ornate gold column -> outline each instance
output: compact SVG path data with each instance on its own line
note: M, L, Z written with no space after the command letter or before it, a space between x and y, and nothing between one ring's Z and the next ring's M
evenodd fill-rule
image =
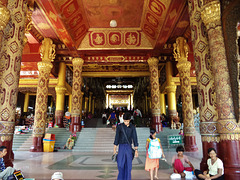
M203 23L201 17L198 15L201 14L201 8L198 0L188 0L189 12L190 20L190 24L192 32L191 35L193 47L193 52L194 54L197 84L198 94L199 109L200 121L200 129L202 144L202 152L203 156L200 166L202 171L207 169L207 163L208 155L207 157L209 147L213 147L218 151L218 144L220 139L219 135L217 131L217 124L218 116L216 106L216 96L214 84L214 78L212 72L212 62L210 57L209 46L208 40L206 36L205 28L202 28Z
M29 100L29 93L27 93L25 94L24 103L24 107L23 112L28 112Z
M1 50L1 46L2 38L4 30L8 23L10 19L10 12L6 6L6 5L1 2L0 3L0 48Z
M152 111L152 127L156 129L156 132L158 132L162 131L162 126L160 118L160 113L161 115L160 108L160 100L159 96L160 92L159 87L158 67L158 59L153 57L148 59L149 69L151 74L150 78L151 86L151 93Z
M91 112L92 104L92 97L93 93L91 92L89 92L89 99L88 108L88 112L91 113L92 111Z
M72 106L72 94L69 94L68 107L68 112L70 112L71 114Z
M25 44L23 42L26 17L27 7L26 1L20 0L13 0L8 3L7 7L3 4L3 0L0 4L0 44L0 83L0 115L1 113L0 122L0 146L6 146L8 153L4 158L6 166L13 166L12 160L14 159L14 155L12 150L12 146L13 136L15 125L15 116L17 101L18 89L19 81L19 77L21 65L22 52ZM20 16L22 18L16 18Z
M221 14L220 3L218 0L210 1L204 1L204 6L202 7L202 11L201 16L205 25L206 25L209 40L209 44L210 52L212 58L213 72L215 86L216 98L218 114L218 119L217 130L220 135L220 139L219 156L223 159L224 163L224 173L225 179L240 179L240 163L239 159L240 147L240 122L237 123L234 112L234 107L232 97L232 92L228 67L222 30L221 21Z
M60 62L59 67L58 79L58 83L56 87L55 86L56 96L56 107L55 116L55 120L56 126L57 124L59 128L62 128L63 126L64 107L65 95L66 89L65 85L66 79L66 66L65 62Z
M36 99L35 112L35 116L33 130L33 144L30 150L32 152L42 152L43 150L43 138L45 131L45 121L47 116L47 112L48 90L48 86L50 73L53 66L51 62L52 61L54 60L55 56L55 45L54 45L52 40L48 38L44 38L40 50L42 61L37 63L39 73Z
M166 115L166 105L165 98L165 94L161 93L160 94L160 107L161 113Z
M192 94L191 86L190 75L191 62L188 61L188 45L183 37L179 37L176 39L176 43L174 43L174 58L178 61L177 66L177 68L179 72L181 89L182 105L183 118L184 126L184 142L186 151L197 151L198 149L196 143L195 131L193 115Z
M172 82L173 72L172 64L169 60L166 64L166 79L167 85L166 87L168 103L168 111L169 119L171 119L171 120L175 118L176 118L177 114L176 97L176 90L177 86Z
M94 95L92 101L92 107L91 112L94 116L95 106L95 101L96 97Z
M84 61L82 58L75 58L72 60L73 68L73 76L72 95L72 107L71 120L70 131L74 133L79 132L81 131L80 108L81 103L81 99L82 91L81 93L82 81L82 68Z

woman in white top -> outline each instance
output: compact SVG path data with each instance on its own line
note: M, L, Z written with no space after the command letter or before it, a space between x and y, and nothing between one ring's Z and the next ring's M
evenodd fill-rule
M224 180L224 170L223 163L217 156L216 150L213 148L209 148L208 150L208 154L210 158L207 160L208 170L203 172L199 170L196 169L195 172L196 177L200 180L212 180L210 179L219 180Z

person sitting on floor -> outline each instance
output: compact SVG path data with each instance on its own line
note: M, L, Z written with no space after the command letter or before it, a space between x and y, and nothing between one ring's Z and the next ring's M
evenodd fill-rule
M212 180L210 179L219 180L224 180L224 168L223 163L217 156L216 150L213 148L209 148L208 150L208 154L210 158L207 160L208 170L203 172L197 169L195 170L195 174L197 178L197 179L202 180Z
M5 146L1 146L0 149L0 179L7 180L9 176L10 176L14 173L15 169L11 167L7 167L6 169L3 157L6 156L7 152L7 148Z
M184 170L187 171L193 171L194 169L193 165L192 165L187 156L183 155L184 151L184 147L181 145L176 148L176 150L177 154L173 156L172 160L172 164L174 173L176 173L180 174L182 178L184 178L186 174L185 175Z
M66 148L71 150L73 147L75 142L73 137L74 136L70 135L65 145L64 146L64 150Z

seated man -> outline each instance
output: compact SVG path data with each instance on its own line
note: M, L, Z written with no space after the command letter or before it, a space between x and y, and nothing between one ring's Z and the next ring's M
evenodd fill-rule
M14 173L15 169L11 167L7 167L6 169L3 157L7 154L7 148L5 146L1 146L0 149L0 179L7 180L8 176L12 175Z

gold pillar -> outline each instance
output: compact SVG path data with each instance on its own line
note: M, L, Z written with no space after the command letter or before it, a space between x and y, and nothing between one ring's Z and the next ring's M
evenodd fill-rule
M23 112L28 112L29 100L29 93L26 93L25 96L24 103L24 107Z
M9 2L6 8L2 1L0 4L0 55L1 56L0 63L0 111L1 115L0 120L1 127L0 134L0 146L6 146L8 153L4 158L6 167L9 166L13 166L12 161L14 159L12 150L12 146L13 136L15 124L15 116L17 101L19 78L19 74L21 66L22 51L24 46L23 42L26 17L27 6L26 1L12 0L10 4ZM16 13L18 15L16 18ZM22 17L18 19L17 17Z
M147 115L148 113L148 107L149 109L148 104L148 99L147 92L144 92L145 104L145 111Z
M92 104L92 111L91 111L94 116L95 106L95 101L96 97L94 96L93 95Z
M83 100L84 92L81 92L80 106L80 122L82 119L83 112L82 114L83 106Z
M178 61L177 66L179 72L181 89L182 105L183 118L184 126L184 137L185 147L186 151L197 151L198 149L196 143L195 131L193 115L192 94L190 75L191 62L188 61L188 49L189 49L188 45L183 37L179 37L176 39L176 43L174 43L174 58Z
M92 97L93 93L91 91L89 94L89 98L88 111L90 114L92 112L91 107L92 109Z
M63 127L63 124L64 108L65 95L66 89L65 85L66 79L66 66L65 62L60 62L59 68L58 79L58 83L56 87L55 86L56 96L56 107L55 116L55 120L56 126L57 124L59 128Z
M199 109L200 123L199 127L201 136L202 144L202 153L203 157L200 165L201 170L207 169L207 163L208 155L207 157L209 147L214 147L216 150L220 139L219 135L217 132L217 122L218 118L216 106L216 96L214 84L214 78L212 72L212 62L210 58L209 45L205 30L205 28L202 28L203 24L202 20L199 14L201 14L201 8L198 0L191 0L189 4L189 12L191 31L191 35L193 47L193 51L195 59L195 64L197 84L198 94ZM194 34L198 34L197 36Z
M82 83L82 68L84 61L82 58L75 58L72 60L73 68L73 76L72 95L72 109L71 118L70 131L74 133L81 131L80 108L81 103L81 99L82 91L81 93Z
M158 67L158 59L153 57L148 59L149 69L149 70L151 74L150 78L151 86L151 93L152 111L152 127L156 129L156 132L158 132L162 131L162 126L160 118L160 113L161 115L160 108L160 101L159 94L160 96L159 84Z
M86 97L85 98L84 108L86 114L87 113L88 105L88 99L90 98Z
M48 38L45 38L42 42L42 44L40 50L42 61L37 63L39 72L38 83L36 99L35 111L35 115L33 131L33 144L30 150L32 152L42 152L43 150L43 146L42 142L45 131L45 122L47 115L47 111L48 91L48 86L50 73L53 66L51 62L52 61L54 60L55 56L55 45L54 45L52 40Z
M71 114L72 106L72 94L69 94L68 105L68 112L70 112Z
M2 38L4 30L8 23L10 19L10 12L6 6L0 2L0 50L2 45L1 42L2 42Z
M218 116L217 130L220 135L220 143L219 148L220 152L218 153L224 162L224 175L225 179L236 179L240 178L240 171L239 173L240 163L239 158L240 148L240 122L237 122L234 112L234 107L232 95L232 91L230 82L230 78L227 61L223 34L222 30L221 19L222 18L221 13L220 0L214 0L212 1L204 1L204 5L202 8L201 16L204 23L207 29L209 44L210 52L212 60L212 70L214 78L216 97Z
M175 84L172 82L173 72L172 64L169 60L166 64L166 80L167 84L166 89L167 93L168 105L168 114L170 119L176 118L177 114L176 99L176 88L177 88Z
M166 108L165 95L164 93L160 93L160 105L161 113L166 115Z

